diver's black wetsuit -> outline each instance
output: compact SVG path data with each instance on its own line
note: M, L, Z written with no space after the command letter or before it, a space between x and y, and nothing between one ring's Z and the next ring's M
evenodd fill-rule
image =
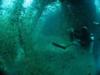
M76 30L74 30L72 37L73 35L74 39L78 39L81 46L85 48L89 47L91 43L92 39L91 38L91 34L86 26L81 27L80 29Z

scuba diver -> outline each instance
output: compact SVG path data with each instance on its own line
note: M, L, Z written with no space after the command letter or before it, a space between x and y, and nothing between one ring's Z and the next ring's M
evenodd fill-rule
M79 29L75 29L72 31L71 31L70 35L71 41L76 40L80 43L81 47L86 48L90 46L92 40L91 36L92 38L91 34L88 29L87 26L83 26Z
M82 48L86 48L85 49L90 47L92 40L93 42L93 37L92 33L90 33L87 26L84 26L79 29L73 29L72 32L71 30L69 34L70 38L70 39L72 42L76 40L80 45ZM54 42L52 44L63 49L69 48L70 46L75 45L77 44L72 43L66 46L63 46Z

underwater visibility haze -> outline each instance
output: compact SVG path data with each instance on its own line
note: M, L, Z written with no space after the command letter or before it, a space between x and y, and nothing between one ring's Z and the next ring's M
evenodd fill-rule
M0 75L100 75L100 0L0 0Z

